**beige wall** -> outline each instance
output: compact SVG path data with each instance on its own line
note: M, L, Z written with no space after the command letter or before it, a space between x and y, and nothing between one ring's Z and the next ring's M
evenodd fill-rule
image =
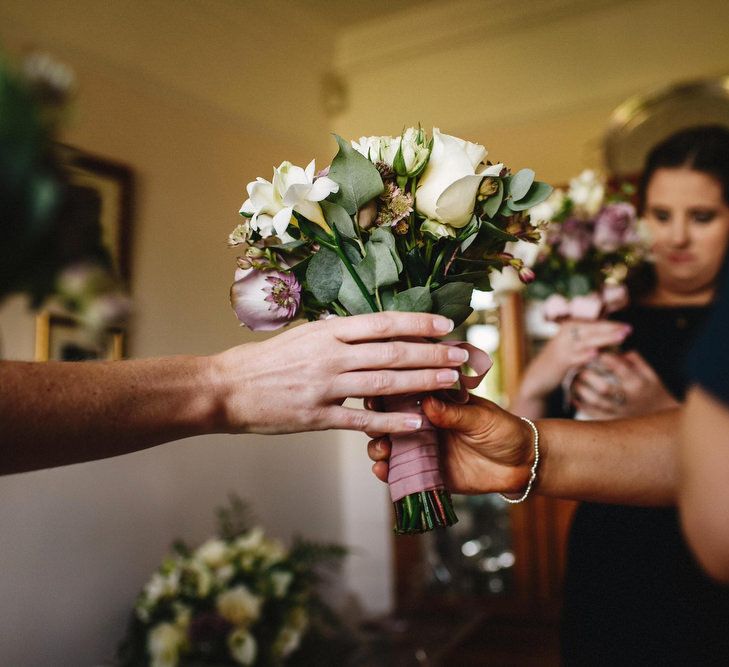
M134 356L211 352L256 337L238 328L226 302L233 256L223 244L242 199L245 183L285 157L300 162L332 155L327 132L334 129L347 136L398 132L406 124L418 122L485 143L493 156L514 166L533 165L544 180L563 181L582 167L599 165L599 141L611 110L628 95L682 78L728 72L729 3L719 0L535 0L527 2L456 1L423 3L422 8L338 30L338 44L326 29L333 16L315 15L295 0L263 3L228 0L155 0L103 3L92 0L4 0L0 8L0 37L13 51L30 44L50 49L75 67L81 84L76 119L66 138L70 143L131 165L139 179L133 274L137 315L131 344ZM216 436L193 439L118 459L0 479L0 663L18 665L93 665L111 656L136 592L176 535L201 541L212 529L212 509L230 490L252 500L268 530L286 539L294 532L345 542L356 547L344 580L370 611L386 610L391 602L389 518L384 490L369 475L361 435L314 434L279 438ZM26 358L32 353L32 322L16 300L0 313L5 357ZM320 79L334 64L346 79L349 106L335 119L326 118L320 102Z
M600 166L600 141L612 110L627 97L678 80L729 73L729 3L721 0L533 0L526 2L485 2L481 0L455 0L447 3L427 4L422 10L356 26L338 46L338 63L349 88L349 107L337 119L336 128L345 135L398 133L405 124L421 123L486 144L494 161L503 161L517 168L533 166L541 179L560 183L583 168Z

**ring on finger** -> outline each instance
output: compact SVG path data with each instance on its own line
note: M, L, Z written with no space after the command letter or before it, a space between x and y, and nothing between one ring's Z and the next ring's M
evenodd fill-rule
M619 406L622 406L626 404L626 398L625 393L621 390L616 390L612 395L612 399L615 404Z

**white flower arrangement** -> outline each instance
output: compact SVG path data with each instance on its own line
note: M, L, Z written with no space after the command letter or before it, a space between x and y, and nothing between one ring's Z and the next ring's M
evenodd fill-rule
M241 518L244 506L235 499L232 511L222 510L220 536L207 540L193 551L181 543L176 544L175 553L167 558L144 586L137 600L127 636L120 647L119 658L124 667L148 665L154 667L174 667L212 662L217 665L282 665L299 648L304 637L310 629L322 604L315 592L315 566L322 561L337 560L345 554L344 548L334 545L320 546L298 540L290 550L267 536L260 527L249 528Z

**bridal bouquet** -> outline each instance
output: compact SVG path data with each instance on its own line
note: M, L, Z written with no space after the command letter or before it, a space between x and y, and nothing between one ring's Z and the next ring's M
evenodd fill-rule
M544 301L543 308L545 318L551 320L570 318L594 320L603 314L619 310L627 304L628 296L625 281L631 269L641 261L645 253L645 244L639 232L636 210L629 200L631 189L626 185L613 194L609 192L604 180L589 169L571 181L567 193L557 190L544 202L530 211L532 221L548 223L544 242L533 267L535 279L527 288L528 297Z
M533 170L523 169L513 174L504 165L487 163L485 147L434 130L430 138L422 128L407 128L400 137L372 136L351 143L337 136L339 150L328 167L317 173L313 160L305 169L286 162L274 169L272 182L259 178L247 185L248 198L240 210L243 220L232 232L228 242L240 252L230 299L240 321L253 330L274 330L299 317L317 319L331 315L344 316L387 310L430 312L445 315L459 324L469 316L472 289L489 290L489 270L511 266L523 272L523 262L504 250L506 242L538 242L541 233L531 224L527 211L547 198L553 188L536 180ZM393 438L390 485L398 532L416 532L454 523L456 518L438 470L435 433L424 431L408 438ZM385 408L418 410L418 397L405 397ZM462 376L461 389L472 386L473 378ZM470 367L480 366L472 352ZM486 371L488 364L474 370Z
M193 549L181 542L175 544L174 553L167 558L144 586L138 597L126 637L119 649L121 667L168 667L200 665L247 665L270 666L283 665L299 648L303 639L311 633L329 634L333 628L332 613L316 595L317 567L340 560L346 553L344 548L334 545L320 545L299 541L290 549L267 537L260 527L249 527L243 503L234 497L231 508L219 510L220 534Z

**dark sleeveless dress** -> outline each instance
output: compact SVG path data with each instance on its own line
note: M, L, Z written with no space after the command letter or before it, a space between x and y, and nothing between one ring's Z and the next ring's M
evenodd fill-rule
M714 583L700 570L682 538L676 508L647 508L582 502L576 511L569 538L562 621L562 653L564 666L620 665L681 666L729 665L729 589ZM667 308L635 306L616 314L614 319L631 323L633 331L623 348L637 350L655 370L671 393L681 400L687 388L686 357L709 312L709 307Z

